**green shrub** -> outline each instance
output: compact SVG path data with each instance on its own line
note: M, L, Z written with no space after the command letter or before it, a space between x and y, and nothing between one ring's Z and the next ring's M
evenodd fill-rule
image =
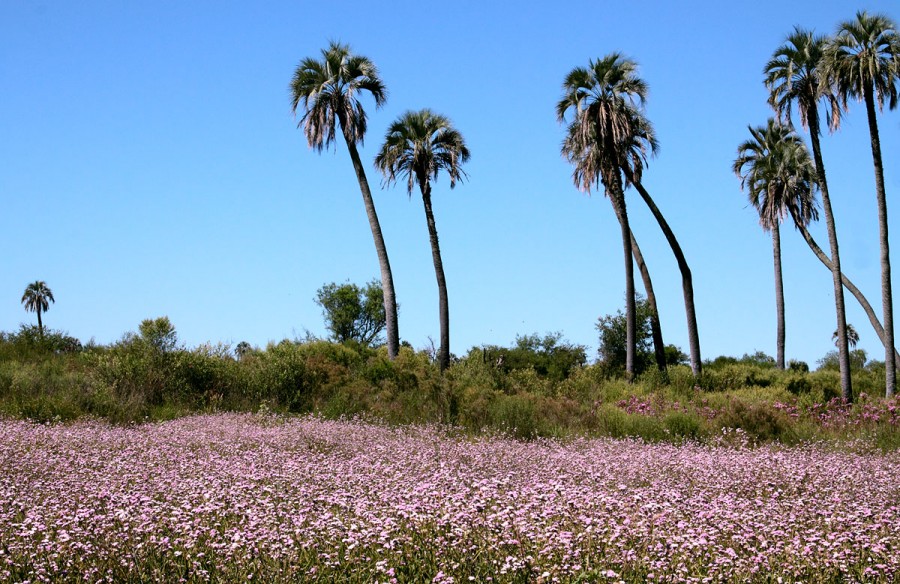
M664 416L662 422L666 430L673 436L684 439L696 439L700 437L702 433L702 424L695 414L679 411L669 411Z
M715 421L722 428L741 429L752 439L757 442L766 442L775 441L782 437L789 431L790 421L784 414L776 410L766 403L748 403L739 399L733 398L728 402L728 406Z

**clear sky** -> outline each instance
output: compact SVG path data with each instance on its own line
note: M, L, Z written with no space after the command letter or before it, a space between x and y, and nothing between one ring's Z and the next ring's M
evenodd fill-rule
M32 280L46 280L57 298L43 322L86 341L113 342L146 318L168 315L186 344L247 341L254 345L326 331L314 292L327 281L364 283L380 274L357 183L344 145L321 155L309 149L290 109L288 84L299 61L338 39L376 62L390 95L382 110L364 97L370 125L361 156L370 163L389 123L405 110L428 107L451 118L470 146L469 180L451 191L444 176L434 186L433 200L449 290L452 351L460 354L480 344L510 344L518 334L560 331L568 340L597 348L596 319L625 305L620 233L611 206L601 193L582 195L572 184L571 169L558 153L563 133L553 110L566 72L615 50L635 59L651 91L645 112L655 125L662 148L645 173L645 184L673 227L692 269L703 357L776 350L772 248L730 167L749 124L764 124L769 113L760 70L795 24L826 33L862 8L900 18L896 0L824 0L732 2L447 2L161 1L151 2L7 0L0 3L0 331L36 321L19 303L23 291ZM854 104L839 132L822 140L845 271L880 311L880 277L874 181L864 107ZM408 198L403 185L385 190L372 166L367 169L394 273L402 337L420 349L439 336L437 293L421 197ZM783 230L788 356L813 363L832 348L835 320L830 275L791 227ZM672 253L639 196L628 193L630 217L655 282L665 340L688 349L680 276ZM900 114L886 111L880 118L890 220L896 243ZM883 349L856 301L847 294L848 316L870 356L884 359ZM824 250L829 248L822 223L811 230Z

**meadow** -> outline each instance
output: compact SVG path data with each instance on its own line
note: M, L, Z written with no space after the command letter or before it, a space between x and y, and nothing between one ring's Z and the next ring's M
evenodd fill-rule
M897 453L845 452L822 446L749 448L738 432L723 433L717 444L653 444L633 439L518 440L496 435L475 437L432 425L399 426L268 413L199 415L143 425L115 426L94 420L60 425L8 420L0 422L0 554L0 580L16 582L502 582L848 582L893 581L899 572L900 466Z
M25 329L0 341L0 582L847 582L894 581L898 574L900 402L880 397L883 368L860 359L854 372L855 402L842 401L837 370L825 359L815 372L800 364L781 372L762 354L708 361L699 380L686 365L671 365L666 376L650 367L631 384L601 362L586 364L583 350L554 336L520 338L514 346L474 348L441 373L432 353L405 347L390 361L385 349L307 339L236 351L222 345L187 348L132 334L109 346L81 346L57 332L38 340Z

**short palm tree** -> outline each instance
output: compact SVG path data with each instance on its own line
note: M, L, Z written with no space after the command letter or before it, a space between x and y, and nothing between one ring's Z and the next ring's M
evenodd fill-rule
M875 175L881 255L883 318L885 337L886 395L892 397L896 388L896 363L894 357L894 336L891 273L888 239L888 226L883 166L875 105L882 111L886 101L890 110L896 108L898 101L897 81L900 74L900 36L895 23L886 15L857 12L855 19L841 23L826 52L823 63L827 82L833 85L839 98L845 107L850 98L864 101L867 113Z
M352 53L349 46L333 42L321 54L321 59L304 58L296 68L291 84L292 109L296 114L300 109L304 112L298 125L303 127L309 146L321 152L334 143L337 128L343 134L359 184L374 240L380 266L384 298L388 355L393 359L399 351L399 333L397 317L397 305L389 259L369 186L357 148L363 141L367 126L366 114L359 100L362 91L371 94L378 108L386 101L386 89L375 66L368 58Z
M431 199L431 181L437 179L439 172L444 171L449 177L451 189L466 176L461 167L471 156L460 132L454 128L450 119L426 109L415 112L410 111L403 114L389 126L382 146L375 159L375 165L384 175L386 184L394 183L400 177L406 177L407 193L411 196L414 186L418 186L423 200L439 294L440 344L438 360L441 372L449 366L449 310L447 289Z
M847 323L845 331L845 334L848 340L848 342L851 348L855 348L858 343L860 339L858 332L855 329L852 324ZM840 336L838 330L835 330L832 336L832 340L837 344Z
M634 375L636 340L636 311L631 236L624 193L624 184L620 167L625 161L636 134L635 121L642 118L640 110L647 96L647 86L636 73L637 64L618 53L611 53L603 58L589 61L588 68L576 67L566 77L563 83L563 95L556 107L558 122L565 123L572 116L567 137L562 145L562 153L575 167L573 179L577 187L588 192L594 184L602 184L620 223L625 264L626 295L626 374L630 378Z
M43 338L43 331L41 314L49 309L49 304L56 301L51 290L44 281L35 281L27 286L22 297L21 301L26 311L31 312L36 312L40 337Z
M733 165L733 170L740 179L742 188L747 190L750 202L759 213L760 224L764 230L772 233L776 291L777 331L777 348L776 365L780 370L785 368L785 320L779 225L788 214L799 223L806 225L817 216L814 195L816 176L812 161L801 138L789 128L770 119L765 127L749 128L751 139L744 142L738 147L738 155Z
M770 93L769 102L780 120L790 125L792 121L792 108L795 103L802 127L809 129L817 180L822 196L822 203L831 254L831 266L836 313L837 331L846 331L846 315L838 241L825 170L821 151L820 136L819 103L825 101L830 107L829 126L832 130L838 127L840 120L840 111L837 100L828 84L822 82L821 65L827 42L827 37L796 27L774 54L764 68L765 84ZM842 391L845 397L852 395L848 339L845 334L838 334L838 349Z

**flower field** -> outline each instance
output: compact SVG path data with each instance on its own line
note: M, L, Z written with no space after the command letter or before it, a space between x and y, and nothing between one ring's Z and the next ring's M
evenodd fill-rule
M800 448L743 448L596 440L522 442L496 437L474 439L433 427L390 427L360 422L217 413L125 428L92 421L65 425L37 425L22 421L0 420L0 581L131 582L276 581L305 582L844 582L895 581L900 575L900 455L858 454L811 446Z

